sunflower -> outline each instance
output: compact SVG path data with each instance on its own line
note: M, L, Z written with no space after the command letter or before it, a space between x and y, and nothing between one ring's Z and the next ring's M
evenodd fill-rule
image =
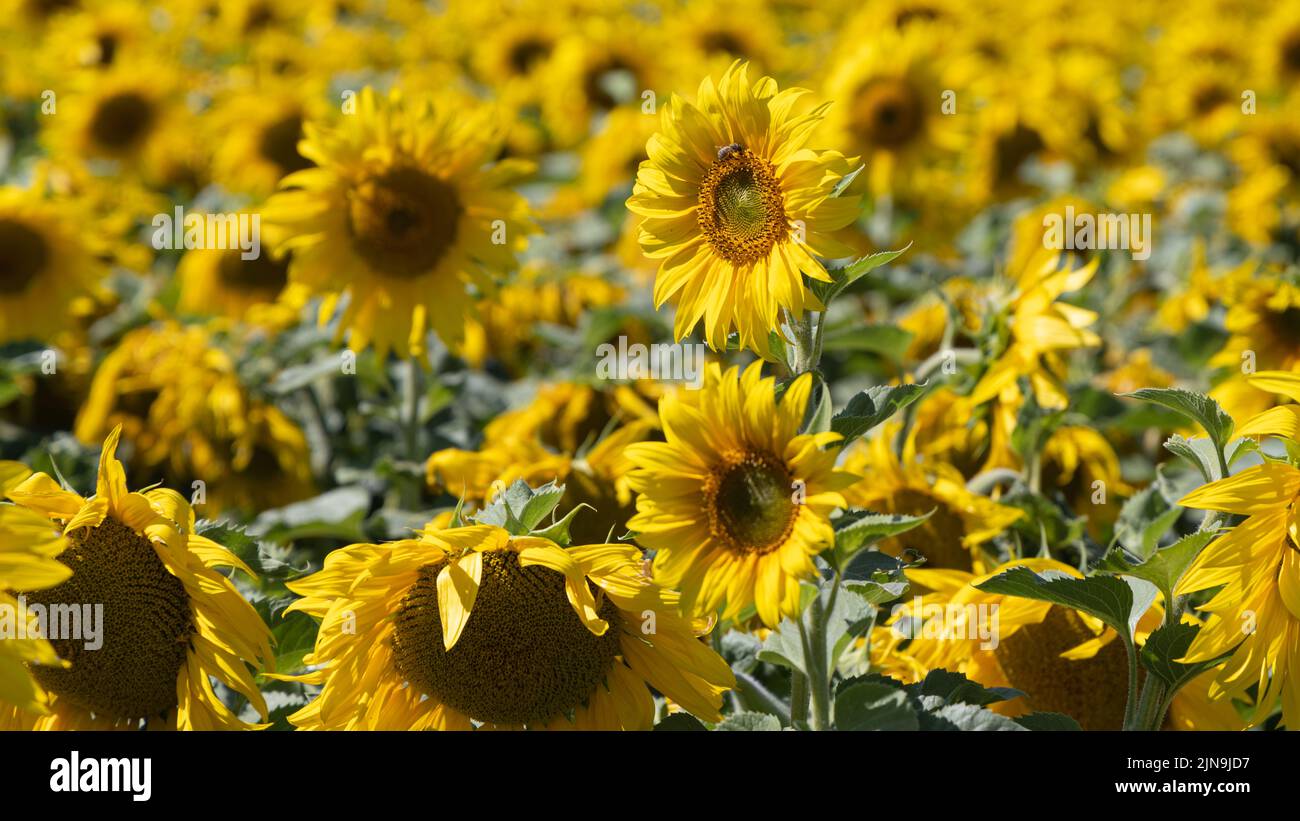
M676 296L675 338L681 339L703 319L707 343L716 350L724 348L733 326L739 332L741 345L765 354L770 331L778 327L782 308L799 318L805 309L819 310L823 307L803 283L800 271L823 282L831 279L819 259L853 256L853 249L831 235L853 222L859 213L858 197L833 197L835 184L853 169L853 163L837 152L808 150L802 146L829 104L799 116L792 112L804 89L777 90L776 82L766 76L751 85L747 64L736 62L724 73L716 85L707 77L700 85L695 106L676 97L663 109L662 128L646 145L650 159L641 164L628 210L642 217L640 241L644 254L661 262L653 293L656 308Z
M42 197L37 192L0 186L0 247L4 254L0 261L0 342L20 340L52 341L68 324L68 314L74 312L74 303L91 292L104 274L104 268L83 242L76 215L69 205Z
M168 323L139 328L126 335L96 370L86 402L76 418L75 433L83 442L93 442L118 426L123 428L134 445L131 469L176 486L192 487L196 479L204 482L204 512L215 515L227 507L255 511L287 504L311 496L313 486L308 445L303 431L278 408L251 395L240 381L234 362L205 328Z
M526 201L508 187L531 169L528 163L512 159L489 165L501 146L502 132L493 109L465 111L427 101L408 106L396 91L383 99L368 87L359 94L356 113L331 130L309 121L298 150L319 167L291 174L263 209L264 219L278 235L278 252L291 251L289 278L327 296L320 313L326 321L344 296L348 297L339 329L350 331L349 345L356 351L373 344L379 354L421 355L430 327L446 341L459 340L472 305L465 282L490 285L489 274L510 269L530 227Z
M1244 418L1261 412L1271 405L1267 397L1250 387L1246 374L1250 370L1300 370L1300 277L1272 266L1263 267L1251 262L1235 269L1221 286L1225 308L1224 328L1230 334L1222 350L1210 359L1210 365L1225 369L1229 376L1215 386L1210 394L1233 418Z
M1280 698L1284 726L1295 730L1300 723L1300 619L1300 470L1287 464L1267 462L1197 489L1178 501L1183 506L1243 515L1248 518L1208 545L1193 562L1174 590L1177 596L1221 587L1210 600L1198 607L1210 615L1181 661L1189 664L1231 654L1215 678L1209 693L1211 700L1242 696L1255 685L1253 723L1266 719Z
M915 611L915 601L898 607L890 624L912 640L905 651L926 670L942 668L958 672L987 687L1013 687L1027 696L992 706L995 711L1013 716L1032 711L1062 712L1076 719L1084 729L1121 729L1128 693L1128 657L1116 633L1089 615L1050 603L983 592L976 586L1013 567L1024 567L1036 572L1053 571L1079 578L1078 570L1050 558L1014 559L981 576L957 570L915 569L905 571L912 583L927 591L921 598L921 611ZM1159 625L1160 609L1152 608L1139 620L1137 638L1140 644ZM997 621L982 625L996 628L996 645L988 638L980 638L970 615L982 613L991 621L995 612ZM935 613L944 613L944 621L928 627L923 622L940 617Z
M317 98L314 88L298 83L264 83L219 97L205 121L217 138L212 171L213 180L229 189L262 198L273 192L280 180L291 173L312 167L313 163L298 152L304 123L318 113L319 106L310 104Z
M78 639L59 637L50 642L67 666L32 665L33 676L49 695L49 715L35 716L11 708L0 710L0 728L19 729L253 729L221 702L212 688L213 677L247 699L265 719L268 710L249 668L271 660L270 631L219 568L234 568L253 575L243 562L213 541L194 533L194 513L180 495L164 488L129 493L123 468L115 457L120 431L115 428L103 443L95 495L85 500L43 473L30 474L7 495L21 509L42 515L67 542L57 559L74 571L64 583L41 590L18 589L30 604L55 605L103 604L102 646L92 652Z
M358 544L332 552L320 572L288 584L302 598L287 609L306 612L321 622L314 652L304 661L321 667L296 679L323 685L319 697L289 718L303 729L471 729L475 724L495 728L568 729L650 729L655 711L648 685L705 721L719 721L722 693L735 685L729 666L697 638L704 626L678 615L678 596L642 574L640 552L631 545L596 545L565 548L538 536L513 536L497 526L475 526L423 530L418 538L382 545Z
M245 259L241 248L223 249L198 249L186 251L178 264L176 272L180 285L178 310L198 315L214 315L261 324L287 324L293 321L306 296L302 286L289 286L287 258L278 258L264 250L254 259Z
M476 450L449 448L433 452L426 462L426 482L432 491L446 491L472 507L480 507L491 500L499 490L519 479L533 485L553 481L564 483L567 489L562 501L568 509L584 503L594 509L576 519L570 530L576 542L592 543L623 534L632 512L632 493L626 476L632 467L624 453L626 445L647 439L659 428L658 418L642 397L624 386L604 393L571 382L545 386L528 406L500 415L486 426L482 443Z
M685 610L700 615L712 615L725 601L724 618L733 619L752 604L764 623L774 627L782 617L797 614L800 581L817 575L812 558L834 541L829 514L846 503L840 492L859 477L835 469L839 433L799 434L812 387L812 375L804 374L791 384L777 403L774 378L762 378L760 361L741 372L735 367L724 373L716 363L709 363L703 388L695 397L684 391L661 400L660 416L667 441L631 444L625 454L635 467L627 479L637 494L637 513L627 524L644 546L655 550L654 573L664 584L681 590Z
M971 570L986 564L979 548L1024 516L1021 510L996 503L987 497L967 490L964 478L953 466L931 459L921 460L915 455L916 442L909 436L901 460L890 445L898 425L887 425L884 431L867 442L857 442L844 459L844 469L865 477L843 492L848 504L876 512L919 516L930 514L924 523L906 533L883 541L879 549L897 557L910 548L926 557L926 567Z
M901 30L883 29L866 37L848 37L825 83L824 96L840 102L824 120L823 132L829 145L844 146L863 157L873 194L879 196L894 193L910 194L922 190L933 167L950 164L963 145L964 109L959 106L955 114L941 113L944 92L959 84L942 74L944 41L936 29L924 23Z
M538 331L542 325L575 329L588 311L622 303L627 298L625 289L596 274L559 272L549 266L529 264L524 266L515 280L503 286L478 305L478 316L467 318L464 341L458 352L472 367L481 368L490 357L512 374L522 374L535 360L541 341Z
M559 148L572 148L581 143L591 133L593 121L622 105L643 103L645 92L659 90L663 72L660 66L667 47L659 28L648 25L624 10L616 9L607 15L582 15L574 18L547 63L545 73L540 79L542 120L552 141Z
M66 581L73 574L68 566L56 560L67 547L67 539L41 514L16 505L0 504L0 610L18 614L19 603L7 590L44 590ZM5 634L0 641L0 712L7 705L26 712L47 714L47 695L36 681L27 665L31 663L54 667L61 663L49 641L36 637L37 629L29 629L22 639L13 632L16 621L6 620ZM24 481L31 473L26 467L13 462L0 462L0 494L4 494Z
M1008 392L1018 395L1017 380L1022 377L1029 378L1041 407L1064 408L1069 404L1061 382L1060 354L1079 349L1100 346L1100 338L1088 328L1098 319L1096 313L1057 300L1064 294L1080 289L1092 279L1098 267L1098 258L1081 267L1060 267L1060 252L1041 247L1016 274L1016 283L1007 307L1007 344L998 358L983 376L972 393L971 401L977 404L1001 397Z
M175 182L179 176L176 166L183 161L185 152L195 148L190 140L180 138L189 130L188 113L183 103L186 90L178 79L186 73L167 61L151 57L117 61L103 71L79 76L66 99L58 99L59 110L68 113L54 118L48 136L52 156L103 166L125 175L142 175L147 180L167 184Z

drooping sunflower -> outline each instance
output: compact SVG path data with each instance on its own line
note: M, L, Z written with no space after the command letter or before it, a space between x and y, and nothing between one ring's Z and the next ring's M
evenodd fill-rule
M56 558L67 548L66 538L41 514L16 505L0 504L0 609L17 615L20 603L7 591L16 590L42 590L60 584L72 575L72 570ZM38 664L51 667L60 665L59 657L48 641L38 637L39 628L29 620L29 629L19 638L16 619L8 622L0 644L0 712L8 706L27 712L47 714L47 695L34 678L27 664ZM14 462L0 463L0 494L4 494L24 481L30 471Z
M0 341L33 340L50 342L68 326L68 314L73 312L73 303L90 292L104 273L103 266L86 246L76 226L77 217L57 201L46 199L34 191L2 187L0 193L0 279Z
M1059 301L1063 294L1080 289L1092 279L1098 267L1098 258L1081 267L1062 266L1059 251L1041 247L1016 274L1016 284L1007 307L1008 340L1005 349L981 379L972 393L971 401L978 404L1000 397L1006 391L1018 392L1015 381L1024 376L1030 380L1039 404L1044 407L1063 408L1068 404L1068 398L1060 382L1060 356L1066 352L1100 345L1100 337L1089 328L1098 318L1095 312Z
M295 679L324 686L318 698L289 718L302 729L470 729L474 726L540 729L650 729L655 711L648 685L703 720L718 721L722 693L735 685L729 666L696 637L705 626L678 615L678 596L642 574L640 552L630 544L563 547L537 536L516 536L490 525L423 530L418 538L380 545L358 544L331 553L321 571L288 585L303 598L289 607L321 620L315 650L305 661L320 668Z
M473 310L466 283L490 286L490 274L510 270L531 229L526 201L509 186L530 171L532 165L516 159L492 163L501 148L503 132L495 111L487 107L470 110L425 100L408 105L396 91L382 98L367 86L356 98L356 110L333 129L308 121L299 151L318 166L285 177L283 190L268 200L262 212L279 252L290 251L289 278L326 297L320 313L325 322L346 299L339 331L349 331L349 346L358 351L372 344L381 355L393 350L403 356L420 354L430 328L450 342L461 338L465 316Z
M1211 700L1242 696L1255 685L1253 721L1266 719L1280 698L1284 725L1291 730L1300 727L1300 591L1300 470L1286 464L1268 462L1201 487L1178 502L1188 507L1246 515L1246 519L1213 542L1198 555L1174 591L1178 595L1222 587L1209 601L1199 607L1210 615L1181 662L1192 663L1231 654L1209 689Z
M0 729L253 729L222 703L213 690L213 678L247 698L265 719L268 710L251 671L271 659L270 631L219 568L234 568L253 575L243 562L215 542L194 533L194 513L178 493L161 488L140 492L128 492L124 470L115 456L120 430L114 429L103 443L95 495L85 500L44 473L30 473L6 495L20 508L43 516L67 544L57 559L73 571L66 582L39 590L17 589L31 605L102 605L101 646L93 650L78 637L54 636L50 643L67 666L32 665L33 676L49 696L49 715L36 715L0 704ZM25 469L20 464L5 463L6 473ZM5 542L19 535L7 530Z
M121 425L133 445L132 471L177 487L193 488L195 479L204 482L203 512L212 516L229 507L255 512L310 497L313 491L308 444L302 430L277 407L252 395L241 382L233 360L204 327L167 323L139 328L127 334L96 370L85 402L77 416L74 432L84 442L94 442Z
M681 591L686 611L709 616L725 604L723 618L734 618L752 604L765 625L775 626L783 616L797 613L800 580L816 575L813 557L834 541L829 514L846 503L841 491L858 478L836 468L838 433L799 434L812 387L812 375L804 374L792 383L777 403L774 378L762 378L760 361L741 372L735 367L724 374L716 363L709 364L702 390L671 395L660 401L660 415L667 442L634 443L625 452L635 468L627 478L637 494L637 514L627 523L642 545L655 550L654 577Z
M935 459L923 460L917 458L915 441L909 436L902 459L896 454L890 444L897 426L889 425L868 443L860 442L846 455L844 469L865 477L843 492L850 505L878 512L918 516L931 514L924 523L904 534L887 539L881 543L881 550L897 556L907 548L926 556L926 568L980 569L987 563L979 548L1023 516L1023 512L968 490L964 479L956 468Z
M675 97L663 108L662 129L647 144L649 159L641 164L628 209L642 218L639 240L644 254L661 262L653 293L656 308L673 299L677 304L673 335L680 340L703 320L707 342L714 350L724 348L732 328L739 332L741 346L766 354L769 331L777 329L782 308L799 318L804 310L823 308L802 280L801 273L822 281L831 280L819 258L850 257L855 251L833 235L853 222L860 211L857 196L832 196L836 185L855 165L838 152L805 149L805 141L830 104L797 115L794 110L805 89L780 90L769 76L751 84L747 63L735 62L716 82L707 78L700 85L695 105Z
M921 609L917 612L914 601L898 606L890 623L911 640L905 652L925 670L941 668L961 672L987 687L1009 686L1024 692L1027 696L991 706L995 711L1013 716L1032 711L1062 712L1076 719L1084 729L1120 729L1128 695L1128 661L1117 633L1089 615L1051 603L984 592L976 586L1013 567L1024 567L1037 572L1052 571L1079 578L1077 569L1048 558L1013 559L980 576L957 570L908 569L908 579L926 592L921 598ZM1137 640L1140 644L1159 625L1160 611L1152 607L1137 623Z

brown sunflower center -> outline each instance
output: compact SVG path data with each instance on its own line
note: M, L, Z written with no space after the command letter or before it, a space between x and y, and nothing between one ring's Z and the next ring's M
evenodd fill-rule
M425 567L396 612L393 647L396 669L421 691L473 719L493 724L514 725L542 724L563 716L586 702L607 675L619 651L620 618L617 606L609 598L600 602L599 615L611 625L603 636L594 636L578 618L567 599L563 575L541 566L522 566L514 552L484 552L482 574L475 603L460 638L449 653L444 648L436 582L442 563Z
M933 514L921 525L901 536L887 540L885 547L910 548L926 556L926 568L972 570L972 553L962 544L966 534L966 525L957 513L941 500L924 491L905 489L894 494L886 507L890 513L909 515L923 515L933 510Z
M925 117L923 101L908 82L899 78L878 78L863 85L855 95L851 129L859 139L872 146L892 150L901 149L914 140L922 131Z
M1289 32L1282 40L1280 46L1280 60L1286 71L1294 73L1300 72L1300 28Z
M51 643L60 656L71 663L70 668L33 667L34 676L47 690L98 716L119 719L157 718L177 705L177 677L183 665L194 629L189 598L180 579L168 572L149 540L110 516L97 527L78 529L69 534L69 546L58 559L75 571L72 577L54 588L25 594L29 604L45 605L52 626L59 612L63 624L77 624L74 609L81 614L81 636L50 628ZM84 607L103 605L99 649L89 650Z
M1192 107L1197 115L1207 115L1233 99L1231 92L1216 81L1212 81L1203 84L1195 89L1192 99Z
M1300 307L1291 307L1279 312L1270 311L1264 314L1267 327L1273 337L1281 342L1280 347L1300 348Z
M516 43L510 48L507 59L511 69L518 75L523 76L527 75L542 61L549 55L552 49L551 42L538 38L526 38Z
M26 224L17 220L0 218L0 264L0 295L12 295L24 292L39 275L49 261L50 249L42 235Z
M96 144L110 151L122 151L130 148L142 140L152 127L156 114L154 104L143 95L132 91L126 91L109 97L101 102L92 114L89 127L90 135Z
M701 185L699 197L698 225L716 252L733 265L745 265L766 257L775 244L785 239L790 233L781 186L770 163L746 148L728 150L712 164Z
M218 266L218 275L224 284L239 289L248 289L278 295L288 281L286 260L277 260L267 253L263 253L252 259L243 259L240 249L230 249L223 253Z
M1022 165L1045 147L1042 139L1037 131L1019 122L1012 131L999 137L995 145L995 173L997 181L1001 183L1014 182Z
M730 30L715 29L704 32L699 35L699 41L702 49L708 54L724 54L736 56L746 56L748 52L747 46L738 33Z
M779 460L764 454L748 454L740 461L727 468L718 476L709 500L712 533L725 539L738 552L769 552L783 543L791 530L797 514L792 476Z
M1127 660L1122 644L1117 640L1109 643L1092 658L1077 660L1062 659L1059 654L1095 637L1075 611L1053 605L1042 623L1025 626L1001 640L994 653L1011 686L1026 693L1029 705L1033 710L1065 713L1077 719L1084 730L1116 730L1121 728L1127 697Z
M400 278L418 277L434 270L456 242L459 222L463 209L458 193L450 183L415 168L400 166L363 181L350 192L349 223L357 252L381 273Z
M273 122L262 131L259 141L258 150L261 156L273 163L279 168L282 176L297 171L312 167L314 164L299 153L298 146L302 131L302 117L296 113L291 113Z

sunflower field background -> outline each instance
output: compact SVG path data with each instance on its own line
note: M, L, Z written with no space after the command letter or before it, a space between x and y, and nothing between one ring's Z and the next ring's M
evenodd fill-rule
M1300 3L1238 0L1145 3L971 0L478 0L0 1L0 585L0 729L47 729L1275 730L1300 728ZM60 606L75 608L81 635L59 634Z

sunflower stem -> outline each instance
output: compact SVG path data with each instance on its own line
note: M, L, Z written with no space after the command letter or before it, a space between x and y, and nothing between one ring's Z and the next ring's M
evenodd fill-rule
M809 696L806 675L796 670L792 672L791 684L790 717L791 726L808 720Z
M422 365L416 357L412 356L406 361L407 371L403 386L405 408L402 424L404 434L405 456L407 460L419 460L420 424L419 411L422 382ZM412 506L418 504L418 488L412 492L405 494L407 504Z
M790 364L793 371L792 376L796 377L803 373L814 370L817 365L817 345L815 341L813 325L813 312L807 310L800 319L796 320L787 313L787 321L794 335L792 360Z
M1128 663L1128 690L1122 727L1126 730L1136 729L1136 718L1139 711L1139 697L1137 684L1138 676L1138 662L1136 649L1133 640L1121 635L1126 650Z
M807 670L811 704L810 727L815 731L827 730L829 726L829 676L823 668L825 653L824 631L820 630L820 624L824 616L815 597L812 606L812 622L811 629L805 626L803 615L797 620Z

